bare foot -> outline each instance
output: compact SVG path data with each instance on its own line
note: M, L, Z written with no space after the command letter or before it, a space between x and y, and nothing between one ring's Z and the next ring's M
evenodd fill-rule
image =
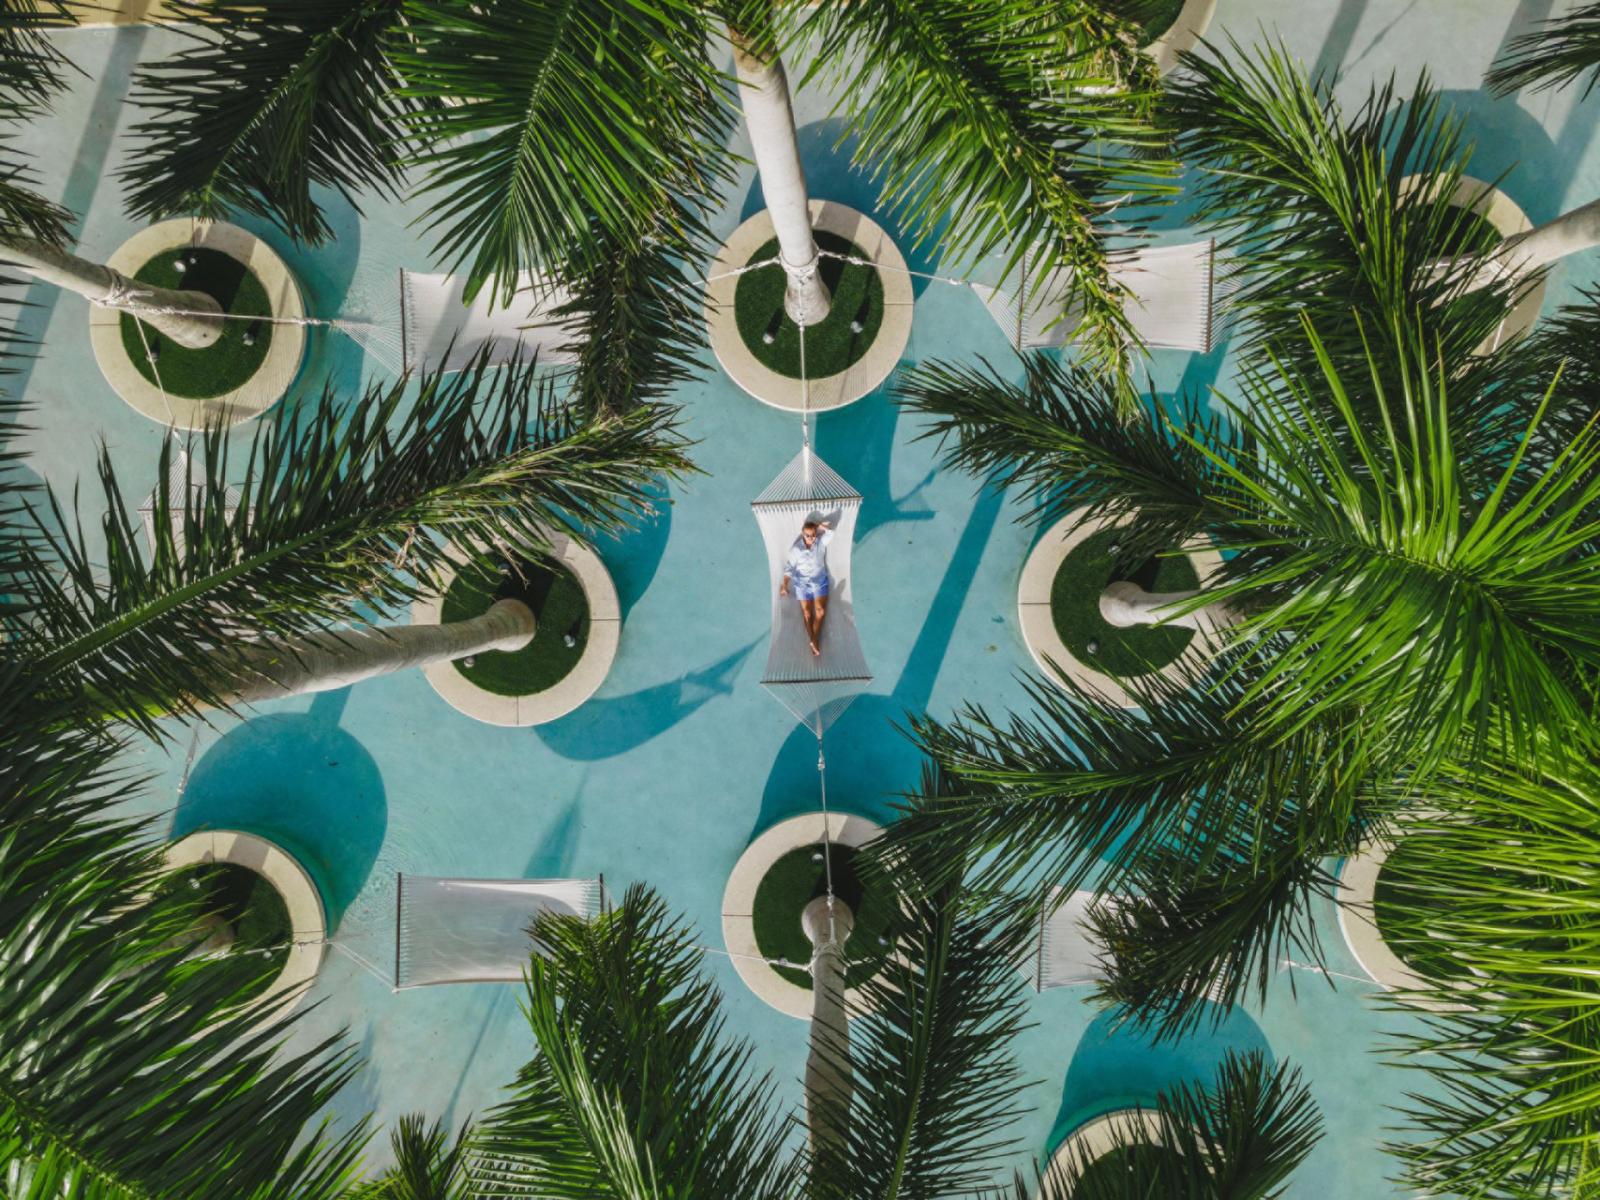
M810 643L810 648L813 655L814 656L820 657L820 649L816 641L812 640Z

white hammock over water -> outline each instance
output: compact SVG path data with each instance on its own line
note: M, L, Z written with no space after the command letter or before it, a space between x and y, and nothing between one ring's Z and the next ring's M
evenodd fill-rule
M1143 248L1113 257L1109 269L1112 281L1128 293L1124 309L1129 325L1145 345L1155 348L1172 348L1204 353L1212 349L1220 291L1216 279L1214 242L1210 240L1182 245ZM997 288L973 283L972 287L1018 351L1063 346L1073 339L1078 323L1076 314L1067 310L1066 299L1071 287L1071 270L1065 268L1031 277L1023 260L1021 287Z
M1104 963L1105 951L1094 935L1089 920L1089 910L1095 895L1089 890L1077 890L1040 918L1036 948L1022 968L1037 990L1094 983L1106 978ZM1060 889L1052 889L1054 898L1059 901Z
M772 634L763 686L820 739L826 729L870 683L872 678L862 652L853 612L851 550L861 495L808 448L803 449L751 504L762 534L769 563L769 593L772 599ZM777 594L790 549L807 520L826 521L835 532L826 553L830 584L827 611L820 642L821 657L811 654L797 599Z
M493 307L496 295L493 285L485 285L469 305L463 298L468 276L461 274L429 274L400 270L401 315L401 368L408 370L458 371L469 365L476 355L487 350L489 366L500 365L516 357L525 362L536 355L540 364L569 364L576 359L568 348L577 335L569 325L555 320L551 314L570 298L564 290L546 285L537 274L519 273L518 290L509 307Z
M511 880L433 877L399 874L396 907L395 985L397 989L434 984L476 982L518 982L524 978L532 951L530 928L545 912L590 917L599 910L604 890L600 879Z

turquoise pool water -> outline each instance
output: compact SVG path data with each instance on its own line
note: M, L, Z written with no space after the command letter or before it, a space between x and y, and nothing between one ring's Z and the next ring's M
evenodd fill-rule
M302 857L327 899L340 949L325 962L302 1038L347 1026L367 1065L338 1103L340 1114L425 1112L454 1124L489 1107L530 1049L513 986L471 985L395 993L366 967L392 959L395 872L493 877L603 876L615 892L634 879L650 881L720 947L719 904L729 869L751 839L780 819L817 807L814 740L759 688L768 628L764 553L748 505L800 446L798 420L755 403L711 367L680 394L702 475L663 495L656 520L599 548L621 596L625 626L617 662L595 699L564 720L528 731L492 729L454 713L415 672L312 699L265 705L249 719L183 729L136 759L154 777L144 805L177 835L208 824L243 827L281 841ZM828 735L829 795L834 807L882 818L894 794L915 784L918 759L894 727L910 711L947 715L969 699L995 710L1024 707L1028 656L1015 625L1016 580L1033 535L1015 501L936 467L934 449L881 392L817 422L817 451L864 494L853 581L861 637L876 680ZM1266 1006L1230 1016L1215 1032L1158 1048L1062 989L1035 997L1018 1053L1036 1084L1015 1134L1019 1166L1086 1118L1208 1074L1226 1048L1261 1048L1304 1069L1329 1131L1289 1189L1299 1200L1358 1200L1397 1195L1378 1145L1412 1075L1381 1066L1376 1053L1405 1022L1376 1008L1327 911L1317 916L1335 979L1285 966ZM1503 39L1552 7L1527 0L1351 0L1290 18L1267 0L1222 0L1212 33L1251 40L1264 22L1309 60L1346 66L1352 96L1394 66L1411 75L1423 52L1480 146L1475 173L1495 179L1538 221L1600 193L1592 110L1573 111L1571 95L1492 101L1475 89ZM64 34L86 76L24 140L38 154L45 190L81 213L86 251L105 256L138 227L123 214L114 178L129 113L117 107L133 63L173 48L171 33L137 29ZM89 475L95 430L111 448L132 498L149 491L162 432L110 393L86 352L84 303L38 290L26 322L45 350L20 381L39 409L27 442L35 472L58 485ZM406 205L372 200L364 217L334 206L335 242L314 250L293 247L273 231L244 221L283 254L304 284L310 310L392 318L398 269L441 270ZM922 285L906 360L1010 356L1005 339L970 291ZM706 961L725 991L730 1022L798 1105L806 1028L753 998L720 955ZM810 92L796 105L814 194L874 211L874 190L834 154L829 97ZM1227 387L1234 367L1224 347L1207 357L1161 351L1150 364L1153 388ZM379 369L346 338L315 335L305 374L347 388ZM1547 307L1594 282L1599 255L1563 264L1552 278ZM761 205L745 175L716 220L723 233ZM907 248L914 267L935 267L937 259ZM1179 210L1164 236L1186 241Z

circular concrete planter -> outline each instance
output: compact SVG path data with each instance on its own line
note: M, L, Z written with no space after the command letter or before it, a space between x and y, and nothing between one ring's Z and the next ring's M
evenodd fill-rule
M1469 209L1488 222L1504 239L1530 231L1534 226L1522 209L1503 191L1473 177L1463 175L1454 186L1451 202L1453 206ZM1476 347L1476 354L1487 354L1526 335L1537 320L1545 295L1547 280L1545 275L1516 303L1496 332ZM1424 186L1424 176L1408 176L1400 184L1402 191ZM1438 181L1432 181L1430 190L1438 186Z
M1392 951L1383 938L1375 917L1375 891L1380 872L1393 848L1393 842L1382 836L1372 836L1364 841L1355 855L1345 859L1339 872L1336 895L1338 920L1343 937L1353 957L1364 972L1387 992L1400 993L1409 1006L1429 1011L1453 1012L1457 1006L1405 994L1419 990L1437 990L1442 983L1422 977ZM1442 986L1464 986L1458 983L1446 983Z
M1057 632L1051 610L1051 588L1061 563L1080 542L1103 529L1117 527L1126 521L1084 520L1082 508L1068 513L1041 537L1024 564L1018 586L1018 618L1022 636L1036 664L1052 682L1064 687L1066 678L1122 707L1138 707L1140 702L1119 679L1082 662L1069 651ZM1193 677L1197 663L1192 647L1206 637L1198 632L1188 652L1145 678L1167 680L1181 686ZM1207 544L1195 543L1189 555L1202 584L1221 567L1221 556Z
M294 939L281 973L252 1003L265 1004L284 995L297 995L308 988L324 958L328 937L326 912L318 889L299 861L275 843L256 835L231 830L213 830L193 833L167 846L165 863L170 870L212 863L239 865L257 873L275 888L285 903Z
M128 355L121 336L121 309L90 305L90 341L101 372L117 394L140 413L162 424L194 430L219 421L232 425L258 416L278 401L293 383L303 358L306 336L303 325L275 324L264 361L245 384L231 392L207 399L189 399L165 393L141 374ZM265 289L273 318L298 319L306 315L298 287L281 257L257 237L231 224L177 219L155 224L126 241L106 264L131 280L143 265L161 253L186 246L223 252L245 264Z
M863 213L831 201L810 201L813 229L841 236L858 246L872 262L879 265L885 309L876 337L862 358L843 372L811 380L803 395L801 381L779 374L758 361L745 344L738 329L733 305L739 277L735 273L748 262L754 252L775 236L771 218L765 209L739 226L723 246L712 266L706 294L706 315L711 346L725 371L743 390L764 403L792 412L820 412L845 406L875 390L897 367L908 341L913 311L913 290L904 259L885 231Z
M824 815L817 811L793 817L774 825L748 846L735 865L726 885L722 905L722 929L726 948L741 979L762 1000L782 1012L801 1019L810 1019L814 993L784 978L762 958L754 933L753 910L757 889L770 868L788 852L824 841ZM834 812L827 816L827 838L835 845L858 847L878 836L882 827L865 818ZM846 1007L858 1012L863 1002L858 988L846 989Z
M1140 1141L1154 1143L1159 1140L1162 1130L1162 1118L1157 1110L1138 1107L1126 1107L1108 1112L1081 1125L1064 1140L1052 1155L1051 1168L1069 1174L1076 1161L1093 1162L1117 1147L1127 1144L1124 1136L1131 1126ZM1070 1200L1070 1191L1062 1195L1050 1187L1048 1174L1035 1200Z
M1197 46L1211 23L1218 0L1185 0L1185 4L1173 24L1155 41L1145 48L1145 53L1155 60L1161 75L1169 74L1178 64L1180 55Z
M550 538L550 555L570 571L582 587L589 609L590 628L585 648L571 671L548 689L525 696L505 696L485 690L468 680L450 661L424 667L423 674L435 691L457 710L477 720L505 727L528 727L554 721L577 708L594 694L609 673L620 644L621 614L617 591L603 562L591 547L565 533ZM440 579L437 594L414 602L411 614L412 624L439 624L444 596L457 572L450 568ZM454 544L445 546L446 554L457 567L468 563L470 557Z

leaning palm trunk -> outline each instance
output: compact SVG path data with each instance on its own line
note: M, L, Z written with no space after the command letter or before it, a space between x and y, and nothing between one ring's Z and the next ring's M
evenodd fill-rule
M830 895L814 899L802 914L802 924L814 947L810 968L812 979L812 1010L809 1052L806 1069L807 1126L814 1159L824 1171L829 1158L841 1152L847 1140L842 1123L849 1109L851 1090L848 1023L845 1001L844 946L853 926L853 913L847 904Z
M159 332L187 349L202 349L214 343L221 333L221 309L216 299L199 291L166 289L130 281L115 270L30 238L0 238L0 260L14 264L37 278L81 295L96 304L134 312Z
M1510 237L1485 255L1458 261L1467 271L1462 289L1465 293L1476 291L1506 279L1520 279L1567 256L1600 245L1600 200L1594 200L1529 231Z
M757 171L779 245L780 258L787 276L785 311L799 326L815 325L827 316L832 299L819 274L819 254L811 227L807 186L799 155L794 119L785 71L774 47L767 58L757 53L755 41L737 30L730 29L740 96L750 134Z
M1120 580L1110 583L1099 598L1099 612L1107 623L1118 628L1157 624L1187 628L1201 632L1210 632L1235 623L1239 618L1238 612L1224 601L1217 601L1189 611L1173 611L1185 602L1200 594L1198 590L1163 593L1148 592L1131 581Z
M242 704L337 689L410 667L424 667L478 653L521 649L533 638L536 626L532 612L521 600L499 600L482 616L451 623L318 633L280 643L252 645L240 652L231 650L227 665L228 680L219 689L221 701L230 704Z

